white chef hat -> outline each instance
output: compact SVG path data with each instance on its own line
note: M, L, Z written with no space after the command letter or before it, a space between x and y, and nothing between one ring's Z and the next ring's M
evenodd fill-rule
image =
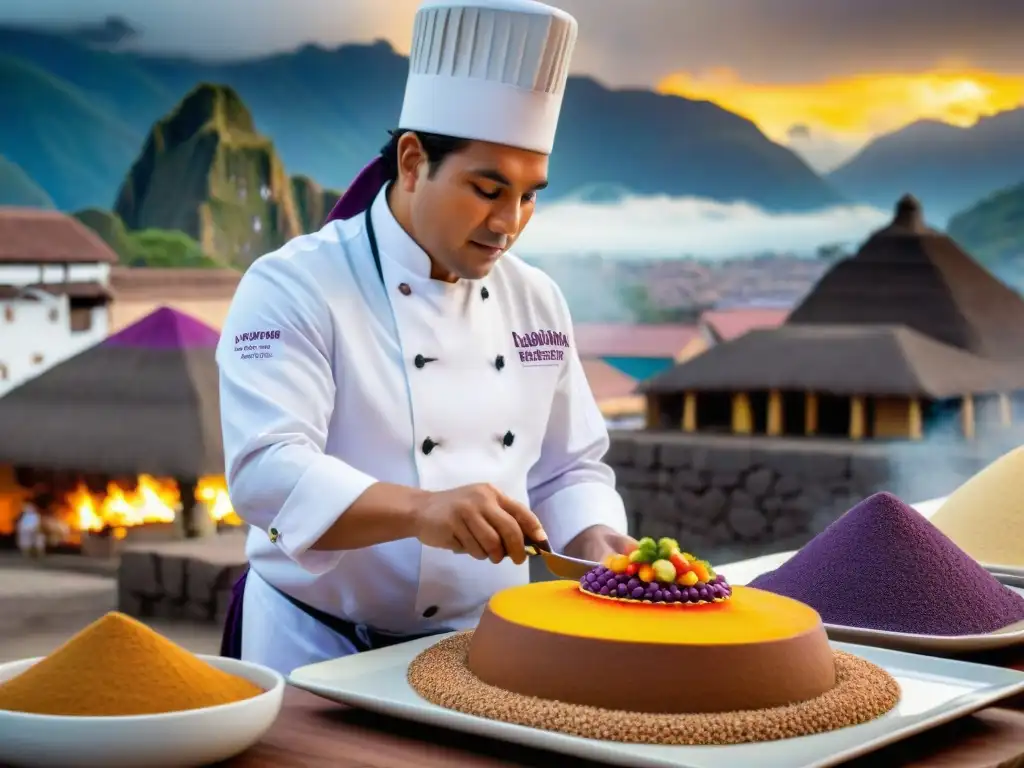
M568 13L533 0L425 0L419 7L415 19L408 77L399 128L496 143L548 154L552 150L571 57L577 35L577 21Z

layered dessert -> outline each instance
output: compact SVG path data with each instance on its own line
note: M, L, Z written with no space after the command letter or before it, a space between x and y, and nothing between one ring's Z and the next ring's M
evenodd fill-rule
M863 723L887 712L898 703L901 690L890 674L861 658L831 649L820 615L806 603L758 589L730 585L708 562L682 550L674 540L644 538L630 551L609 557L578 581L548 581L503 590L492 597L476 630L444 638L415 658L407 674L412 689L429 702L471 715L588 738L650 744L697 745L749 743L808 735Z

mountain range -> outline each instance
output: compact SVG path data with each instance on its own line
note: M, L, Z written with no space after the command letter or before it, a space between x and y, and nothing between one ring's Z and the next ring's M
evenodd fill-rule
M168 113L199 82L231 86L250 109L260 132L271 138L289 172L313 177L325 187L343 188L386 141L400 111L408 62L385 42L327 49L314 46L243 62L220 64L108 51L88 46L75 38L25 29L0 28L0 83L20 121L4 121L0 133L0 154L22 169L62 210L109 206L153 123ZM841 202L843 198L792 151L769 140L752 122L710 103L638 90L610 90L589 77L572 77L567 88L547 196L554 200L597 187L621 188L635 194L659 194L752 202L771 211L813 210Z
M973 255L984 262L999 264L1013 268L1018 272L1024 265L1024 182L986 197L973 206L953 217L947 229L948 233ZM1017 283L1021 283L1019 273L1016 278Z
M119 196L159 121L167 119L201 82L228 87L251 113L255 132L269 140L295 186L294 202L303 221L313 217L379 150L400 109L408 62L385 42L328 49L314 46L235 63L213 63L106 50L75 34L0 25L0 85L6 113L18 118L0 120L0 204L51 206L67 211L124 209ZM641 90L612 90L587 77L572 77L568 85L546 198L608 202L629 194L691 196L720 201L747 201L773 212L815 210L847 202L867 203L889 211L897 198L910 191L921 200L930 223L939 225L991 194L1024 182L1024 108L1000 113L965 129L925 120L874 140L838 169L821 178L793 151L771 141L750 121L713 104ZM146 227L145 216L134 224L127 213L126 225ZM191 237L202 234L197 228L185 226Z
M850 199L887 209L899 195L910 191L920 200L929 219L937 224L942 224L961 210L997 191L1024 181L1024 107L983 118L971 127L963 128L936 121L918 121L900 130L876 138L847 162L826 176L827 180Z

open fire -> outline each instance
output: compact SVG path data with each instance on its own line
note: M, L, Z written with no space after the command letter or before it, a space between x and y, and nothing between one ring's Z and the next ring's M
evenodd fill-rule
M96 533L109 529L116 538L123 538L131 527L154 523L174 523L182 508L180 491L174 480L157 478L149 475L140 475L133 489L114 482L109 482L105 493L94 493L83 483L79 483L58 506L58 514L74 533ZM229 499L224 478L211 476L200 479L195 488L195 500L206 508L207 512L215 522L240 526L241 521L234 511Z

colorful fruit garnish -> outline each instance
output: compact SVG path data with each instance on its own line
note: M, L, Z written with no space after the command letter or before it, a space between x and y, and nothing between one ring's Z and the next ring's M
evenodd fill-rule
M666 537L656 540L645 536L621 554L611 554L605 558L602 565L588 572L580 582L580 590L596 596L636 603L669 603L679 605L719 602L729 599L733 590L723 576L717 575L709 563L681 550L676 540Z
M695 586L699 580L695 571L687 571L678 578L678 584L688 587Z
M665 537L660 539L657 544L659 559L667 559L673 554L680 551L679 545L677 541L673 539Z
M630 556L637 559L633 560L637 562L651 563L658 558L658 546L652 538L648 537L644 537L638 541L637 550Z
M668 583L672 583L676 578L676 568L674 564L666 559L659 559L652 564L653 580Z
M717 576L711 583L698 583L695 571L688 571L677 583L668 583L658 580L646 581L641 578L649 569L651 577L655 576L655 566L651 564L638 565L632 562L628 568L636 567L638 571L634 576L627 573L618 574L604 566L595 567L580 580L580 590L592 596L640 604L667 604L681 606L726 601L731 597L732 589L722 576ZM658 570L667 570L668 561L658 560Z
M676 576L677 578L690 570L690 564L689 562L682 553L673 553L669 558L669 560L675 568Z
M606 566L613 572L617 574L625 573L626 570L630 564L627 556L622 554L612 556Z
M710 575L708 569L703 561L698 561L693 563L691 572L695 574L698 582L708 582Z
M646 556L643 551L639 549L635 549L628 557L630 562L637 563L641 563L646 562Z

